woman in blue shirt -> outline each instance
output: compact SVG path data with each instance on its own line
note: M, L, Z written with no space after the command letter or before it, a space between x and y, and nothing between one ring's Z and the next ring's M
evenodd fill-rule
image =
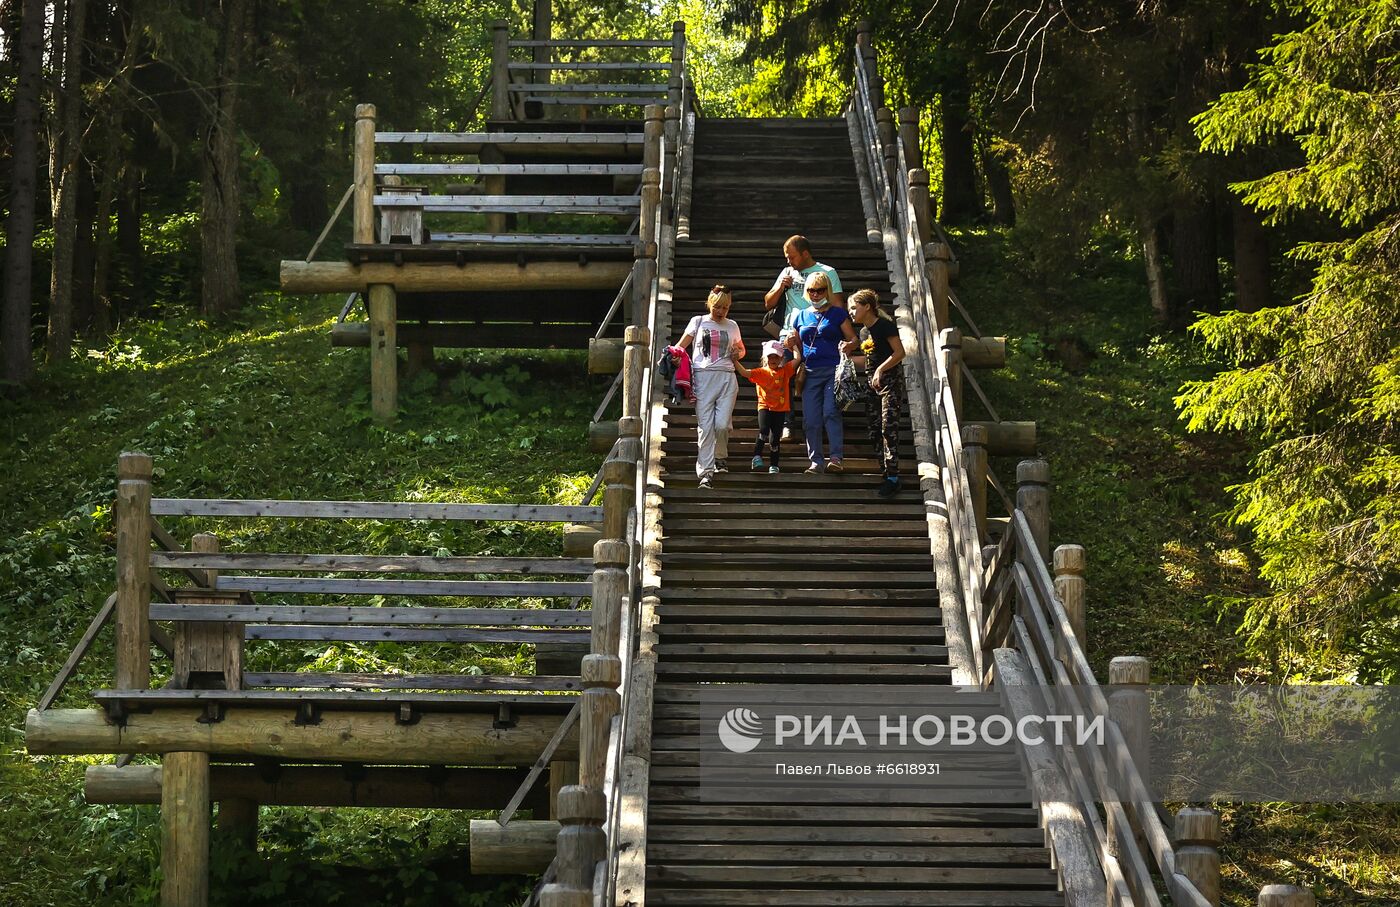
M845 309L831 305L831 288L828 275L818 270L809 275L803 292L812 307L795 313L792 321L793 333L787 337L787 345L806 366L806 379L801 391L807 448L811 464L807 473L839 472L843 470L844 441L842 415L835 401L835 371L840 358L839 343L843 340L855 340L857 336ZM823 432L829 447L829 456L823 457Z

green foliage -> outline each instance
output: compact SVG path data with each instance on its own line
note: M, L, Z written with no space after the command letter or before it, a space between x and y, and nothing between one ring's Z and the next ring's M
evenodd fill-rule
M85 758L28 758L23 747L24 712L35 704L114 583L112 504L117 451L142 448L155 456L157 495L449 501L576 503L598 464L584 444L588 420L605 387L602 379L584 379L585 359L578 351L461 351L401 388L401 418L382 427L367 412L368 363L364 351L328 349L329 319L340 299L287 300L271 295L246 312L244 325L216 327L183 311L158 320L128 322L111 340L50 371L30 399L0 401L0 448L8 469L0 500L0 697L0 843L11 857L0 870L0 902L30 905L154 905L158 895L159 824L155 807L85 806L80 796ZM258 858L219 857L215 904L475 904L508 907L524 899L518 882L470 878L466 869L467 814L404 810L265 809ZM558 528L545 525L171 519L165 525L182 540L200 529L217 531L231 549L522 556L558 554ZM521 646L269 643L249 647L249 665L257 669L387 670L474 673L530 673L531 655ZM111 683L111 630L103 632L58 705L84 707L89 690ZM516 608L555 604L522 598Z
M1304 242L1292 254L1316 269L1310 291L1295 303L1258 312L1203 317L1194 328L1207 347L1232 365L1212 379L1185 384L1178 402L1191 429L1240 432L1260 444L1247 480L1234 486L1233 519L1253 530L1270 592L1247 600L1246 632L1253 647L1278 659L1283 670L1312 673L1303 663L1318 649L1353 655L1362 681L1400 680L1400 362L1400 94L1400 45L1396 39L1397 5L1389 0L1309 0L1306 27L1279 38L1245 89L1226 95L1196 122L1208 150L1227 151L1284 136L1296 138L1305 163L1235 187L1276 221L1312 214L1332 216L1339 225L1325 241Z

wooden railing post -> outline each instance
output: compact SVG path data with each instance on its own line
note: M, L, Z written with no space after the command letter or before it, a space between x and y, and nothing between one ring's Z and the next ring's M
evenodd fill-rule
M887 181L892 193L896 193L902 176L898 171L897 149L895 145L896 136L893 116L889 110L882 106L875 109L877 129ZM897 193L891 197L891 203L897 203Z
M1207 808L1185 807L1176 814L1174 822L1176 863L1177 870L1186 877L1213 907L1219 907L1221 900L1221 867L1219 849L1222 840L1220 817L1215 810Z
M1150 678L1150 660L1141 656L1118 656L1110 660L1109 667L1109 684L1111 689L1107 698L1109 718L1117 724L1141 779L1150 790L1151 781L1149 736L1150 732L1150 713L1146 687ZM1146 852L1147 845L1142 825L1143 817L1127 802L1130 792L1117 785L1140 849Z
M908 172L908 191L915 214L915 226L921 247L928 244L932 236L929 184L929 176L926 170L915 168Z
M658 264L657 260L658 246L654 241L639 241L635 248L632 276L631 299L631 321L635 324L645 324L648 318L651 289L656 277ZM650 190L643 188L643 204L645 205L648 190L655 195L659 194L659 187L653 185Z
M673 22L673 29L670 65L670 81L679 83L682 78L685 58L686 44L686 27L684 21L677 20ZM680 104L682 100L678 96L670 98L669 103Z
M1050 472L1048 462L1042 459L1032 459L1019 461L1016 471L1017 488L1016 493L1016 508L1023 512L1042 559L1049 563L1051 555L1049 541L1050 514L1049 507L1049 488Z
M662 194L660 170L654 168L646 168L642 175L641 198L639 216L639 244L644 245L655 242L656 232L655 230L661 205Z
M1085 599L1086 585L1085 576L1086 556L1084 547L1076 544L1067 544L1056 547L1053 552L1054 589L1068 617L1071 628L1082 650L1087 647ZM1057 636L1057 659L1069 670L1070 660L1067 649Z
M939 332L939 353L943 360L949 389L952 395L955 412L961 422L963 406L963 397L962 352L961 348L962 336L958 328L948 327Z
M147 689L150 681L150 633L149 629L151 520L150 509L153 462L149 455L137 452L125 452L119 455L115 513L117 543L115 688L123 690Z
M353 242L357 244L372 244L374 240L374 209L373 200L375 184L374 173L377 110L375 104L358 104L355 110L355 118L353 153Z
M910 170L920 169L924 167L921 148L918 110L913 107L903 107L898 112L898 133L903 149L906 163Z
M209 755L203 752L170 752L162 756L161 803L162 837L161 867L162 871L161 907L206 907L208 900L208 881L210 822Z
M644 138L643 161L644 170L656 170L658 174L658 185L661 162L661 154L662 138L664 131L664 107L660 105L647 105L644 110ZM644 239L650 239L643 234Z
M557 838L556 881L544 887L540 897L541 907L592 907L593 876L596 863L605 854L606 840L602 826L605 816L605 797L602 789L592 789L581 784L565 786L559 790L556 813L561 827ZM585 732L581 726L580 737Z
M665 109L664 133L665 137L664 166L662 176L662 223L669 225L674 223L677 180L677 149L680 133L680 105L670 102Z
M987 478L989 466L989 459L987 447L989 432L985 426L969 424L962 427L962 436L964 460L968 476L969 489L976 521L979 543L988 540L987 517Z
M873 34L869 20L860 20L857 24L856 42L861 54L868 87L868 95L872 108L879 110L883 105L884 101L882 81L879 74L877 57L873 42Z
M624 393L622 413L624 417L634 417L640 419L644 403L642 382L650 347L650 331L645 327L634 324L627 327L624 334L625 346L623 365L623 387ZM640 423L637 430L640 434Z
M174 628L174 663L170 686L177 689L218 688L229 690L242 690L244 624L220 620L206 621L179 621ZM213 606L238 603L239 593L216 592L219 570L203 569L198 571L202 576L197 588L174 589L175 602L187 605L205 604ZM198 533L192 537L190 549L194 553L215 554L220 550L219 538L211 533Z
M925 259L931 299L936 325L940 329L950 325L950 306L951 284L950 265L952 257L951 250L945 243L928 243L925 248Z
M1298 886L1274 884L1262 888L1257 900L1257 907L1316 907L1316 898L1312 891Z
M510 62L508 24L504 19L492 21L492 65L491 69L492 89L492 101L491 114L493 119L502 120L511 118L510 78L509 63Z

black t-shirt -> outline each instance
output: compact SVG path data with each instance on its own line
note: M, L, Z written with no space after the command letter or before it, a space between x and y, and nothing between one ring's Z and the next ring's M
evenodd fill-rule
M861 340L869 339L873 341L874 349L868 356L867 367L872 372L894 354L889 339L898 336L898 329L894 322L882 317L877 319L873 325L861 329Z

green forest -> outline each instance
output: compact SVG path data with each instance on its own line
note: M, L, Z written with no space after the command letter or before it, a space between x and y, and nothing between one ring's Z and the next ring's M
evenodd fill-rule
M857 22L870 22L888 107L918 110L934 208L960 259L959 297L981 324L1009 337L1008 363L982 380L1009 418L1036 419L1053 476L1053 534L1087 547L1090 657L1101 674L1114 654L1148 655L1159 684L1400 684L1400 3L1395 0L785 0L553 0L555 37L669 39L674 20L687 23L687 64L704 117L837 117L849 99ZM319 258L337 258L351 228L333 214L348 183L355 104L377 104L380 129L462 131L484 127L493 19L527 36L531 4L437 0L0 0L0 196L5 227L0 307L0 454L10 465L0 498L0 786L0 902L27 905L156 904L160 890L158 807L86 806L82 771L99 757L29 757L23 722L113 586L115 458L124 449L152 454L159 496L579 503L600 461L585 445L589 421L610 380L586 374L582 350L448 350L401 387L396 421L372 419L366 352L329 345L342 297L282 295L277 262L305 257L329 222ZM214 848L213 904L521 904L535 879L472 876L465 861L467 815L450 811L265 808L257 852ZM1324 905L1400 903L1400 809L1394 804L1223 804L1225 904L1245 905L1272 880L1310 887ZM383 550L557 554L555 535L383 534ZM405 654L386 644L307 646L301 658L321 670L369 670ZM110 679L111 640L101 638L63 697L75 706ZM509 646L480 646L470 672L524 669ZM334 546L336 538L300 528L295 539L259 536L263 543ZM457 649L415 653L418 671L461 657Z

